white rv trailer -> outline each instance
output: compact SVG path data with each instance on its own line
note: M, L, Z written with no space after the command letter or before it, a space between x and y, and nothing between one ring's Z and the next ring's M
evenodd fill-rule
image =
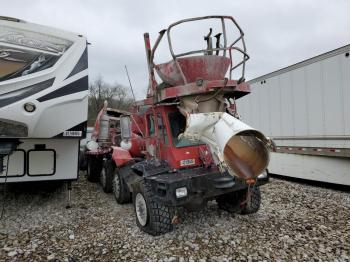
M71 181L78 178L78 160L80 139L84 138L86 134L88 99L88 73L87 42L86 38L80 35L7 17L0 17L0 183L9 182L17 182L59 180Z
M350 185L350 59L349 55L350 45L334 50L249 81L251 88L251 93L237 101L238 111L244 121L271 137L277 145L277 152L272 154L268 170L271 173L285 176L345 185Z

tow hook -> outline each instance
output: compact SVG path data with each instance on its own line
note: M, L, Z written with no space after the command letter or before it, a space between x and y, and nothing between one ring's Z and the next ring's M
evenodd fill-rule
M174 217L172 219L171 224L176 225L181 223L181 219L178 213L178 210L176 209Z

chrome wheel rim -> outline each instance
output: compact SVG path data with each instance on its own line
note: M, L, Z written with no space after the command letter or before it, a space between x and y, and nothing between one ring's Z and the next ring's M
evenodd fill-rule
M138 192L135 198L135 207L137 218L141 226L145 226L147 222L147 207L146 202L142 194Z

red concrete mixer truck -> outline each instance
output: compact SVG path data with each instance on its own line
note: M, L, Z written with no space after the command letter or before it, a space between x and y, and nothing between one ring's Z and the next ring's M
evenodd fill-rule
M172 24L166 29L161 31L153 46L151 46L149 34L145 32L144 36L149 76L149 86L146 99L135 102L129 113L105 106L98 115L92 139L86 144L87 168L87 176L90 181L100 181L105 192L114 192L117 203L122 204L132 202L134 206L136 222L140 229L152 235L158 235L171 231L174 224L179 221L179 209L183 207L191 209L204 206L207 201L215 199L220 207L230 212L253 213L258 211L261 199L259 187L268 181L266 170L269 160L269 147L272 142L259 131L245 124L237 118L235 100L250 93L250 89L244 78L245 64L249 57L246 51L243 31L231 16L208 16L182 20ZM210 28L204 39L205 48L182 53L174 53L172 32L186 23L198 23L212 21L220 26ZM155 64L154 59L158 46L165 39L170 50L171 61ZM235 30L238 36L230 41L228 28ZM233 78L233 72L239 72L237 79ZM233 57L241 57L234 61Z

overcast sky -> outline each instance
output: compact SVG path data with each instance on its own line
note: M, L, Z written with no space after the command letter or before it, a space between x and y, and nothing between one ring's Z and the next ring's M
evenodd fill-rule
M233 16L238 22L245 33L247 49L251 58L247 65L246 79L250 79L345 45L350 44L350 1L344 0L331 0L298 1L294 0L272 1L243 1L233 0L213 1L201 0L197 1L183 0L148 0L144 1L120 0L61 0L57 1L37 0L0 0L0 15L19 18L27 21L59 28L78 33L84 34L92 45L89 48L89 67L91 79L101 74L107 82L116 82L128 86L128 82L123 65L127 64L138 99L144 97L148 81L143 38L143 32L149 32L154 42L160 29L166 28L169 24L178 20L191 17L216 14Z

